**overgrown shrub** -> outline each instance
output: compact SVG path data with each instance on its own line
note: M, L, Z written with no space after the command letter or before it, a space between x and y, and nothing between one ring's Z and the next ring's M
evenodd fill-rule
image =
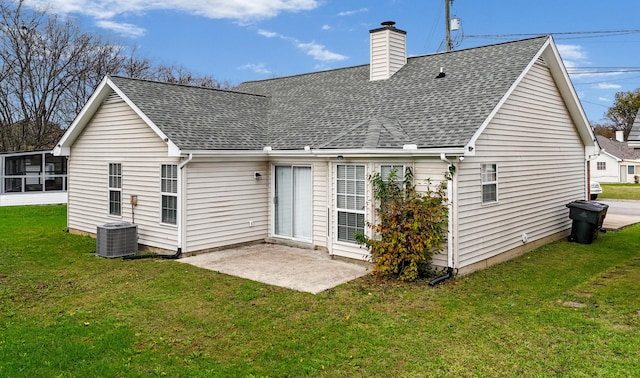
M446 180L432 188L431 181L427 182L428 188L426 192L417 192L413 181L413 172L407 168L402 181L393 170L385 180L379 172L369 176L376 202L376 222L368 225L373 231L373 237L369 238L363 234L356 235L357 242L369 248L376 273L388 277L394 276L404 281L411 281L430 273L432 256L440 251L447 238L448 211L446 194L447 184Z

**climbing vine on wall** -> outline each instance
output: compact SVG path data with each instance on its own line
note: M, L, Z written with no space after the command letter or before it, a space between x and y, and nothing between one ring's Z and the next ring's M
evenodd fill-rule
M442 250L447 240L448 205L446 195L447 181L443 180L439 185L432 185L428 179L427 185L428 189L424 192L417 191L413 182L413 173L408 167L401 179L396 171L392 171L387 178L376 172L369 177L373 190L376 207L375 211L376 221L368 225L372 230L373 237L369 238L363 234L356 235L356 240L370 250L375 271L379 276L396 277L404 281L411 281L427 275L431 272L432 256ZM450 171L446 175L447 180L454 173Z

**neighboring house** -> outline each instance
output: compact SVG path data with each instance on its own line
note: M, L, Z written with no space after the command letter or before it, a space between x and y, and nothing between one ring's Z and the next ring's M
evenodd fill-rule
M67 203L67 159L63 156L55 156L49 151L32 151L28 152L0 153L0 206L54 204Z
M373 218L373 203L368 178L373 172L412 168L418 189L425 190L428 177L438 183L452 165L456 172L447 188L451 204L447 249L435 259L436 265L456 267L462 274L496 263L568 235L571 224L565 204L588 196L587 160L598 152L594 137L551 36L411 58L406 57L406 33L388 23L370 32L372 64L288 77L244 83L231 92L107 76L60 141L55 154L69 156L69 192L68 225L72 232L95 234L97 226L114 221L134 221L138 226L140 244L161 250L197 253L245 243L263 241L289 242L352 259L368 258L368 252L354 242L354 231L368 231L365 224ZM129 205L134 195L138 205Z
M628 144L629 148L634 148L632 149L640 150L640 111L637 112L633 125L628 137Z
M601 149L599 156L590 162L591 166L591 178L596 181L608 183L631 183L635 182L635 177L640 175L640 149L636 149L630 148L628 143L624 141L623 135L623 131L616 131L616 136L614 140L600 135L596 137Z

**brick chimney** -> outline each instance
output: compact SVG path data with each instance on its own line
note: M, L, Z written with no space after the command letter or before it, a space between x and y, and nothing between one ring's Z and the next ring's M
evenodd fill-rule
M406 54L406 32L395 28L395 22L391 21L386 21L381 24L381 28L370 30L370 79L371 81L388 79L405 65L407 61Z

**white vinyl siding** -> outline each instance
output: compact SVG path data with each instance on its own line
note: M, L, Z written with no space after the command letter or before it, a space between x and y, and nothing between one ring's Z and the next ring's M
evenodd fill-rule
M161 222L166 224L177 225L177 216L178 200L177 196L178 188L178 178L177 165L173 164L163 164L161 168Z
M355 235L357 232L364 233L365 223L365 204L366 188L365 165L353 165L339 164L337 168L336 197L337 219L337 240L341 242L355 243Z
M108 201L109 215L121 216L122 212L122 165L119 163L109 163L108 170L108 188L109 186Z
M271 201L269 197L270 175L269 164L262 162L190 162L183 171L186 207L185 206L186 220L185 228L186 244L183 248L183 252L191 252L222 247L230 245L263 240L268 237L269 224L268 217ZM257 171L262 175L258 181L254 175Z
M174 251L177 247L177 227L160 224L159 206L160 200L160 164L177 164L179 159L167 157L167 144L122 100L113 93L102 105L71 148L68 179L68 224L70 229L91 233L96 233L96 227L113 221L113 217L108 217L108 171L108 163L116 161L122 163L122 203L128 205L131 195L138 195L138 205L134 208L127 206L122 207L122 221L135 222L138 226L139 243Z
M312 163L313 181L313 219L312 223L313 243L318 246L327 247L328 223L328 201L330 202L328 190L328 180L330 180L327 162L317 162Z
M586 198L586 172L584 147L572 120L547 68L537 63L513 92L481 135L476 144L476 157L468 157L461 163L457 175L458 218L457 243L459 267L479 262L523 245L522 236L526 234L528 243L566 231L571 225L565 205L571 201ZM499 202L491 206L483 206L479 173L481 165L498 163L499 173Z

